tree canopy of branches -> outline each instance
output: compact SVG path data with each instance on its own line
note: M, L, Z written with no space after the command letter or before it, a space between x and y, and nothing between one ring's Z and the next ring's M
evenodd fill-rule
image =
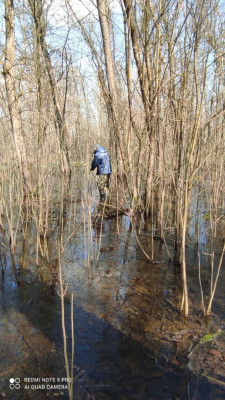
M225 82L224 78L225 60L224 9L222 0L205 0L201 1L183 0L109 0L83 1L65 0L59 3L55 0L5 0L5 26L1 26L1 46L3 50L2 73L5 83L1 90L1 153L2 163L12 162L18 164L25 186L31 191L40 184L40 176L46 168L59 163L64 174L70 175L71 167L79 160L89 160L87 153L90 144L97 141L110 147L117 181L121 188L127 192L132 208L156 217L156 229L163 241L166 226L173 227L175 260L182 264L184 290L182 307L188 315L188 299L185 250L191 199L199 185L210 193L217 190L218 197L212 200L217 211L224 200L223 189L225 137L224 133L225 109ZM220 216L215 212L214 220Z

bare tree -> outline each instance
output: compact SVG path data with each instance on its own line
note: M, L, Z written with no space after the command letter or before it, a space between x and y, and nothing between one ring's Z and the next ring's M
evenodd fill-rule
M49 80L54 107L55 113L56 124L59 134L59 139L62 161L62 168L64 173L70 176L71 174L71 170L69 156L67 140L67 130L63 112L62 108L60 104L56 81L55 76L50 57L45 37L46 33L46 24L44 18L43 11L43 7L42 0L28 0L34 21L36 30L37 50L40 46L42 52Z
M10 117L12 133L13 133L14 142L20 170L26 192L32 192L32 185L30 177L28 161L26 151L26 141L23 129L21 115L21 109L16 87L16 74L15 47L16 49L15 40L15 26L14 15L15 17L14 9L13 0L5 0L5 30L6 34L5 55L5 59L3 68L3 72L5 80L6 91Z

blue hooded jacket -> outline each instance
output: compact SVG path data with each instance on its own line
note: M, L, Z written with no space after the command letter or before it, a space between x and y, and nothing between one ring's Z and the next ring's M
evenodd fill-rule
M111 174L111 166L110 157L107 151L103 146L98 145L94 146L97 148L94 152L94 158L92 162L91 169L92 172L96 167L97 169L97 175L106 175Z

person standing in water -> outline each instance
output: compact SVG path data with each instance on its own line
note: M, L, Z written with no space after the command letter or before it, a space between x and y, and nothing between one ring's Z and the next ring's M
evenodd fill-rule
M94 171L97 167L97 175L99 175L99 179L97 185L99 190L100 196L100 200L105 200L107 195L108 195L109 186L109 182L111 173L111 164L110 157L105 147L104 147L100 145L96 144L92 147L94 147L94 154L93 152L94 157L92 162L90 171Z

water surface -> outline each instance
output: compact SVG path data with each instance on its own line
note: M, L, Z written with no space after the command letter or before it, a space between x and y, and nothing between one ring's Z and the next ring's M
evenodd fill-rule
M193 248L187 250L191 315L189 320L183 318L179 310L182 291L181 271L170 261L164 245L158 241L154 241L154 263L148 260L139 247L129 216L122 216L118 218L96 218L96 206L91 207L91 220L86 206L78 202L76 208L70 204L65 207L64 218L64 251L60 256L66 292L65 301L65 312L69 359L71 354L71 293L74 297L74 324L75 346L74 375L74 398L78 400L87 399L143 400L196 399L200 400L223 399L225 395L224 377L215 372L214 377L218 382L213 381L202 375L201 370L196 373L188 368L188 349L211 329L217 330L222 327L224 319L224 268L219 283L211 320L207 321L202 318L198 277L198 257ZM61 325L61 302L59 294L58 269L59 260L58 245L58 212L51 216L50 229L45 244L46 255L39 256L39 266L36 265L36 231L32 221L26 226L26 236L20 235L14 257L9 251L6 237L2 234L2 255L6 272L1 277L0 317L1 329L0 360L1 398L14 399L68 399L67 389L53 389L25 388L26 378L66 378ZM139 239L147 251L151 251L151 234L147 231L140 233ZM207 291L207 262L202 255L203 287ZM20 378L20 389L9 389L9 378Z

